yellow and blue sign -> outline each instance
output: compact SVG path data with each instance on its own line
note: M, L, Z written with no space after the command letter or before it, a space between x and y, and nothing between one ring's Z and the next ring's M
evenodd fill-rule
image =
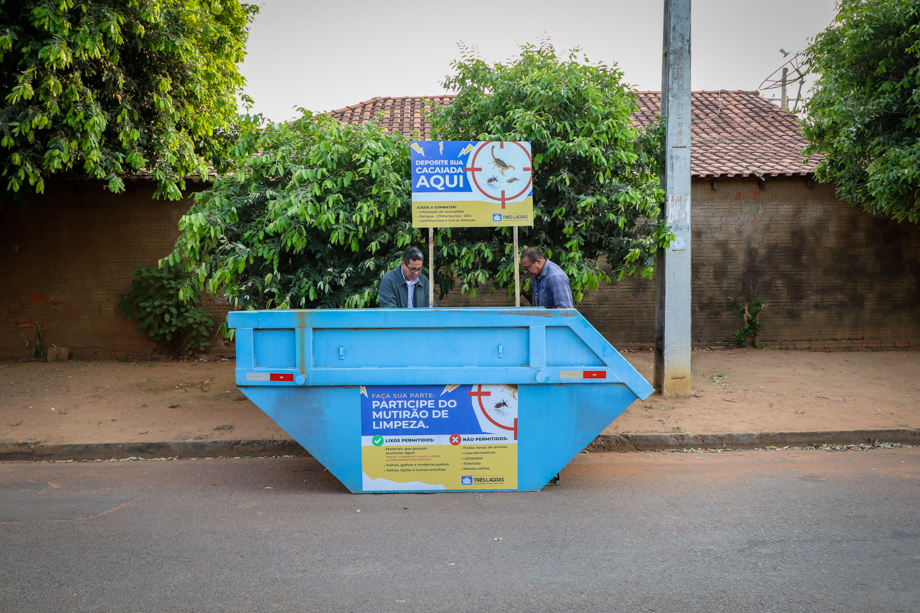
M361 386L362 489L366 492L483 489L517 489L518 471L518 389L516 385L481 385Z
M470 227L533 226L533 166L530 142L430 141L416 141L411 143L413 227Z

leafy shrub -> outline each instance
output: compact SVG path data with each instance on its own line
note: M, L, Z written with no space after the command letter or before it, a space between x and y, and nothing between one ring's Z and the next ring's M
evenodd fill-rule
M149 336L164 347L173 357L185 352L192 354L201 353L209 347L208 339L215 324L206 310L199 306L200 302L197 294L190 296L187 301L180 300L179 291L188 283L188 273L177 267L168 266L161 268L137 265L133 274L132 289L128 294L120 295L119 308L125 315L136 320L140 332Z
M818 34L806 52L809 70L818 75L811 100L807 102L803 133L810 143L803 152L819 163L814 171L817 181L835 186L837 196L858 209L916 224L920 222L920 97L920 11L916 0L838 0L836 17L826 30Z
M532 143L534 226L520 228L522 247L537 247L568 274L576 305L590 291L612 279L601 269L600 258L605 259L617 279L635 274L651 278L657 252L668 245L674 236L660 216L660 204L664 198L659 179L662 123L637 131L630 119L638 107L636 93L624 82L622 73L615 65L593 64L577 49L558 54L547 39L537 46L524 44L519 55L504 62L488 63L478 57L476 51L460 45L461 59L451 64L454 72L443 84L457 93L449 106L432 105L428 111L435 140L528 141ZM438 228L435 261L444 264L449 285L455 278L463 293L475 295L477 286L491 278L493 287L513 291L515 274L510 227L496 228Z
M730 302L730 310L735 313L742 319L744 326L732 334L733 338L739 347L744 347L748 338L752 347L760 348L759 337L760 332L764 326L759 320L759 316L767 305L762 300L756 299L742 305L738 300L732 298Z
M225 297L237 309L268 308L360 308L376 305L378 279L397 264L406 246L422 244L422 232L411 227L411 197L409 145L406 139L371 122L361 126L344 125L328 115L306 113L292 124L270 124L245 132L235 150L241 163L234 173L219 178L209 190L196 194L196 203L179 222L180 234L175 250L161 264L188 268L193 275L184 277L183 299L203 290Z
M161 262L191 271L182 297L204 290L225 297L236 309L277 308L359 308L376 306L379 278L398 263L406 246L427 247L426 233L412 227L409 136L391 133L372 122L359 126L343 125L328 115L307 112L293 123L262 125L252 118L233 151L238 166L196 197L196 205L179 221L180 234L173 252ZM531 140L534 154L534 227L522 227L523 247L537 246L568 273L576 303L609 278L597 260L604 257L618 278L636 274L651 276L656 251L667 246L674 235L659 218L662 193L658 176L660 128L638 133L629 121L637 98L615 68L591 64L576 53L559 58L551 46L524 46L519 59L491 66L467 56L455 65L456 74L445 83L459 92L450 107L432 110L431 123L440 140ZM512 293L515 275L511 228L446 228L435 230L435 279L442 297L454 287L473 297L484 282Z

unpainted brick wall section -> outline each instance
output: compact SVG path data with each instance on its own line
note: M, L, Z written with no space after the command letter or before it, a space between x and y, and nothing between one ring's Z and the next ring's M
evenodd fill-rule
M129 183L125 193L116 195L106 190L101 182L49 183L44 195L34 197L24 205L6 205L0 213L0 358L28 358L29 351L22 336L35 343L34 322L40 325L45 346L57 345L71 349L71 355L81 359L159 353L161 347L138 332L136 323L123 315L118 308L119 295L130 291L133 267L137 264L154 265L171 251L178 234L178 220L192 204L191 197L178 201L154 200L152 182ZM206 306L221 320L226 309L210 300ZM217 349L231 350L221 338L213 338Z
M693 253L692 335L695 346L725 346L742 323L728 308L729 298L765 300L761 341L770 348L832 351L915 348L920 346L920 228L856 211L835 198L832 187L816 184L809 187L803 177L768 177L762 190L755 179L720 179L715 190L709 180L694 180L692 193ZM46 345L67 346L78 359L157 353L160 347L138 333L136 325L118 311L118 295L129 291L134 264L153 264L170 252L178 233L177 222L191 204L191 199L175 202L152 199L153 187L149 182L130 185L126 194L112 195L99 183L55 184L24 206L7 205L0 213L0 358L26 357L29 351L20 335L33 339L32 321L41 324ZM632 277L591 292L577 308L618 348L650 348L654 335L654 281ZM513 297L485 290L474 299L453 293L439 303L443 306L512 306ZM229 307L212 298L205 305L221 321ZM232 353L233 345L214 337L214 352ZM527 245L527 230L522 228L522 243Z

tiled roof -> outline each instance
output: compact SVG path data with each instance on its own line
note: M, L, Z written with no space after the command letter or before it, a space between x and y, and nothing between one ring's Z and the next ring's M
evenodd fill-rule
M403 134L408 134L414 130L418 130L421 134L420 140L431 139L431 128L428 122L422 119L423 99L427 99L437 104L449 105L455 96L450 95L426 97L378 97L328 113L345 123L355 125L363 123L375 118L378 112L382 111L386 114L378 123L383 126L386 130Z
M807 145L795 116L787 113L754 92L721 90L692 92L692 173L694 177L773 176L800 176L812 173L818 160L805 164L800 150ZM379 97L328 113L346 123L357 124L371 120L380 110L386 113L379 123L388 130L406 134L418 129L423 140L431 137L430 125L422 119L423 97ZM647 125L653 122L660 111L660 92L638 92L639 109L633 116L636 125ZM449 104L454 96L434 96L427 99L439 104Z

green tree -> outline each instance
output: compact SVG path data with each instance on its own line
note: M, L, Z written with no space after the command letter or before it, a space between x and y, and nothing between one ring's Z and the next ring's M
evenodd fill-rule
M646 132L638 131L629 118L638 107L635 94L622 80L623 74L615 67L591 63L575 49L560 58L550 44L523 45L519 56L505 63L488 64L461 44L461 59L453 63L454 74L447 77L443 85L458 92L450 106L430 108L429 114L436 140L531 141L533 162L534 227L521 229L524 245L538 247L568 273L576 302L600 283L610 281L597 260L604 257L618 278L633 274L652 275L656 250L667 245L672 235L658 218L663 197L658 176L661 136L660 125ZM514 265L510 227L498 229L441 229L438 233L436 261L446 266L440 282L443 291L456 280L464 293L474 293L482 282L513 291Z
M238 308L323 308L376 306L378 279L398 262L405 247L424 245L427 233L411 227L410 140L405 136L387 132L372 122L356 127L304 111L304 116L291 124L265 125L254 119L233 151L236 169L196 197L196 204L180 222L181 233L173 253L163 263L185 265L192 275L184 296L202 290L225 296ZM531 244L540 246L569 272L576 301L607 278L595 259L604 255L619 275L651 272L656 249L671 237L657 217L662 196L655 171L659 151L658 134L639 135L629 121L636 106L618 71L577 61L575 56L559 61L549 46L523 48L522 57L509 67L488 66L470 58L456 64L459 73L451 82L460 92L452 107L432 119L442 138L525 140L533 141L537 225L524 233ZM436 282L444 295L459 283L461 292L474 295L483 282L512 290L514 277L511 230L443 228L436 235Z
M914 0L840 0L835 22L816 37L806 53L812 71L819 73L813 97L807 103L804 133L810 142L805 154L820 160L816 172L818 180L837 185L837 194L858 209L916 223L920 222L920 40L920 5Z
M173 265L183 262L193 275L182 296L191 298L199 289L226 296L236 308L302 308L375 306L377 284L384 271L397 262L403 250L421 237L411 226L408 140L398 134L388 133L372 122L361 126L344 125L327 115L314 115L305 111L303 117L292 123L263 125L254 120L232 152L240 162L233 173L217 180L211 189L196 195L196 204L180 221L180 235L174 251L164 262Z
M122 174L148 170L158 185L157 196L179 199L186 175L207 176L209 163L218 163L229 145L237 117L237 99L244 81L236 66L244 57L249 25L259 9L231 0L0 0L0 163L5 191L43 192L45 180L51 175L67 173L105 180L112 191L123 191Z

